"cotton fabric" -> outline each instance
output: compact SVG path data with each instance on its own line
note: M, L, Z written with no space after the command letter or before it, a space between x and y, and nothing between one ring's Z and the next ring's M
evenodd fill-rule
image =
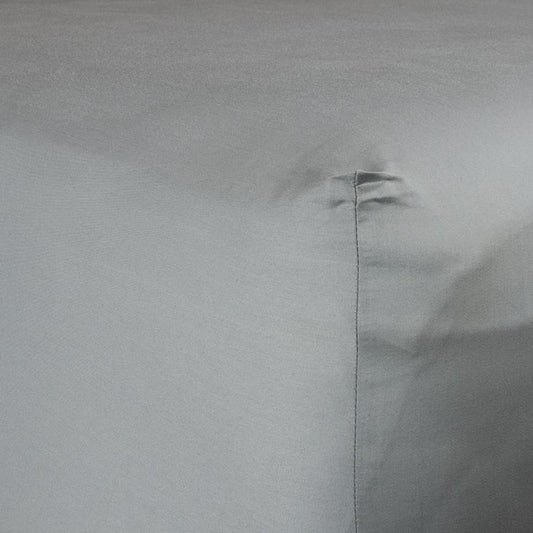
M532 110L533 4L528 1L384 1L112 0L0 1L0 169L2 224L2 320L0 468L0 530L5 532L340 533L451 533L530 532L533 524L532 451L533 195Z

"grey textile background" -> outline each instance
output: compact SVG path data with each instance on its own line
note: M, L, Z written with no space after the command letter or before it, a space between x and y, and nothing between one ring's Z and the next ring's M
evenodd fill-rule
M142 532L203 533L441 533L530 532L533 528L533 403L533 229L533 4L529 1L361 1L0 0L0 175L2 222L2 293L0 399L0 532L13 533Z

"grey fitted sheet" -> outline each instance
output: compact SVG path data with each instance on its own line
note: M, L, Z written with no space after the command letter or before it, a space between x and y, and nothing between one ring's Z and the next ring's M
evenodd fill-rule
M8 533L512 533L533 531L533 133L533 4L529 1L370 1L0 0L0 176L2 220L2 295L0 400L0 531Z

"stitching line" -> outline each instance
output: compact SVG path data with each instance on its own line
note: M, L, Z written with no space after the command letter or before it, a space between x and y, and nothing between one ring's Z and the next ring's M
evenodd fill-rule
M357 480L356 476L357 472L357 429L358 407L358 377L359 355L359 289L360 279L359 275L360 267L360 258L358 228L358 196L357 189L359 172L357 169L353 177L354 201L354 214L355 236L356 260L356 274L355 287L356 291L355 298L355 372L354 380L355 382L354 415L354 449L353 453L354 461L353 469L354 483L353 492L354 490L354 510L355 532L358 533L358 523Z

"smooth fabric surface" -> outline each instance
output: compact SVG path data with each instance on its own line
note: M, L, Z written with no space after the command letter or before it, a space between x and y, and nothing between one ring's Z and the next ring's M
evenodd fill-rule
M2 220L2 299L0 397L0 531L12 533L143 532L166 533L527 533L533 530L533 133L533 4L529 1L362 1L0 0L0 177Z

